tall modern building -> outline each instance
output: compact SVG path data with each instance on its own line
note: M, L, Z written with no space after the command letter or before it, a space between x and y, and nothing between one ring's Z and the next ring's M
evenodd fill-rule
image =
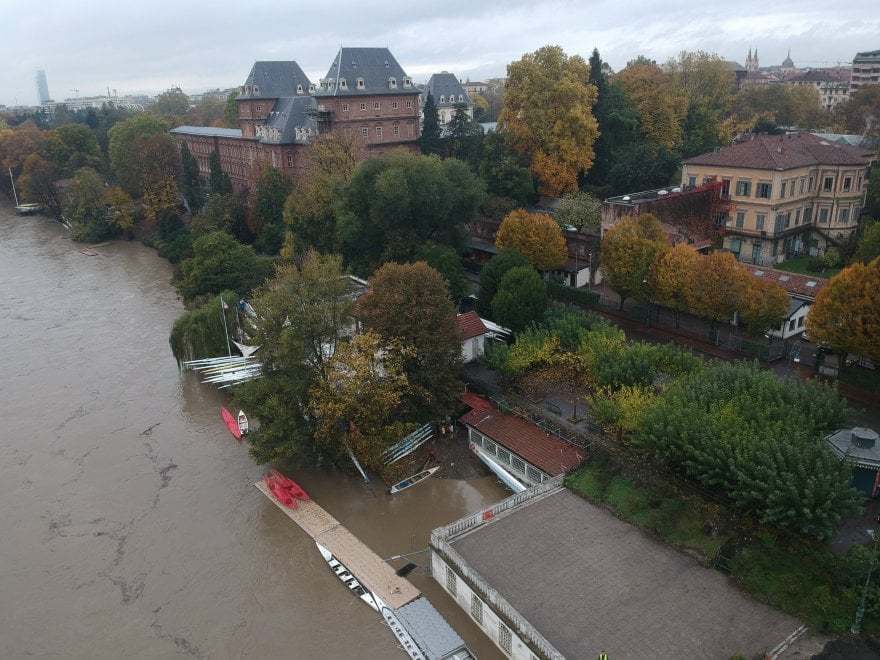
M46 74L44 70L37 70L35 78L37 94L40 105L44 105L51 101L48 86Z

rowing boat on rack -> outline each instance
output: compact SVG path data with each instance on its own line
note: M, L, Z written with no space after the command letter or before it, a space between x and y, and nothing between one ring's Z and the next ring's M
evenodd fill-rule
M393 485L390 490L390 494L395 494L412 487L423 481L431 476L440 469L440 465L418 473L399 482Z

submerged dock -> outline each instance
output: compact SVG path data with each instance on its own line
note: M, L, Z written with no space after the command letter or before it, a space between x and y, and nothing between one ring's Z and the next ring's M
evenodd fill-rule
M409 581L397 575L393 568L348 530L337 520L314 501L298 501L295 509L282 505L271 493L262 480L254 484L259 490L312 538L326 548L346 566L369 591L377 595L391 608L398 609L418 598L421 594Z

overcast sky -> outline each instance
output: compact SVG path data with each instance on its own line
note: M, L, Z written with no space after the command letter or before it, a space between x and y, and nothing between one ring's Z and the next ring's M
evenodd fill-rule
M640 53L662 62L683 49L705 49L742 63L750 47L758 47L761 65L779 64L789 48L796 66L820 66L849 62L857 51L880 49L880 11L876 0L838 2L742 0L732 3L667 0L663 3L627 0L569 2L453 0L426 2L391 0L368 1L226 0L195 2L179 0L0 0L0 104L36 104L34 70L45 69L53 99L99 94L109 88L125 92L158 92L176 84L189 92L242 84L254 60L297 60L312 80L324 75L340 43L352 46L388 46L412 78L424 81L432 72L446 69L471 80L503 75L508 62L545 44L559 44L567 51L588 57L594 45L615 70Z

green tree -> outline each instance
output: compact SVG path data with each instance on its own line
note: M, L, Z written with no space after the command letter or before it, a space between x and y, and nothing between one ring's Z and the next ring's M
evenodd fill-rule
M866 264L880 256L880 221L876 220L865 223L863 229L862 235L859 240L856 251L853 259Z
M440 154L443 148L442 133L440 125L438 110L432 95L428 94L423 107L423 117L422 130L419 139L419 144L422 154L426 155L435 154Z
M55 217L60 217L62 208L62 199L57 186L57 182L61 177L61 173L55 164L34 153L26 158L22 167L22 173L19 181L22 197L29 202L40 204Z
M687 112L687 98L673 83L672 75L665 72L653 62L649 63L639 61L630 63L615 77L615 83L619 85L638 112L640 128L646 142L671 151L678 148L682 141L682 122Z
M681 163L679 154L648 143L639 143L624 147L615 153L614 161L607 176L607 182L612 193L619 194L667 186L673 182Z
M224 109L224 126L230 128L238 128L239 126L238 104L237 99L238 95L238 91L232 91L227 98Z
M880 85L864 85L858 89L854 90L847 101L836 108L836 113L841 122L848 132L858 134L863 134L874 137L880 137L880 96Z
M527 258L515 250L502 250L488 261L481 269L477 307L482 316L492 316L492 302L497 292L500 281L507 272L514 268L531 266Z
M77 240L96 242L109 238L114 234L114 229L108 221L106 210L102 202L102 197L105 190L105 184L99 174L90 168L82 168L77 171L67 192L64 213L73 227L73 236Z
M215 150L209 155L209 186L212 194L226 194L231 193L233 189L230 177L222 169L219 153Z
M847 407L839 395L831 388L814 381L781 378L757 365L718 362L671 383L646 413L634 442L658 461L700 483L703 487L728 497L738 510L756 516L762 523L785 530L826 540L832 536L842 519L859 511L861 496L850 486L851 466L840 460L824 445L823 434L842 425Z
M212 297L202 304L181 314L175 321L169 337L169 342L174 356L178 363L182 361L221 356L227 354L227 329L234 327L236 322L235 311L238 294L232 291L224 291L216 297ZM221 298L226 307L221 306Z
M190 108L190 101L188 96L179 88L171 88L157 97L156 102L151 108L152 111L164 117L179 117L187 114Z
M876 220L880 220L880 167L872 167L867 182L867 188L863 212Z
M535 184L528 167L524 166L519 162L519 158L506 147L503 137L498 132L491 132L483 138L482 155L478 169L480 176L486 183L487 189L491 194L512 199L520 206L527 206L533 203L536 197Z
M460 255L451 247L430 242L425 242L416 255L416 259L425 262L440 273L446 281L450 296L456 304L467 293L467 280Z
M199 296L217 294L225 290L234 290L240 295L246 295L263 281L268 274L266 265L257 258L252 248L241 244L228 234L218 231L201 236L193 242L193 256L180 264L181 275L174 285L185 302L190 302Z
M519 331L542 319L547 305L546 286L537 271L530 266L513 268L506 272L500 280L497 292L492 300L493 318L500 324L515 331Z
M501 133L515 151L528 159L531 171L539 181L541 194L556 196L576 189L578 177L593 165L593 144L598 134L598 127L591 111L596 98L596 88L588 82L588 65L579 55L569 56L558 46L546 46L508 65L508 79L505 87L504 106L498 121Z
M158 165L153 160L145 157L150 139L161 135L160 142L153 141L154 146L165 140L170 140L167 135L167 125L160 119L146 113L142 113L117 123L109 130L109 155L112 168L118 182L132 197L139 198L143 193L147 173ZM177 161L177 150L172 148L173 161ZM160 167L164 168L164 162Z
M601 245L602 267L608 285L620 296L620 309L628 298L634 298L644 302L651 298L649 278L653 264L666 248L665 237L659 222L654 215L646 213L637 216L628 216L623 218L614 226L605 232Z
M483 135L482 127L468 115L465 104L457 104L454 114L447 126L445 139L447 155L472 164L476 167L479 163L480 147Z
M285 202L294 187L291 180L278 169L271 167L266 167L261 172L258 178L254 195L251 214L252 220L251 225L256 237L254 244L255 249L262 253L272 255L277 254L281 247L283 240L283 216Z
M51 132L50 136L43 148L44 152L49 159L56 163L62 173L66 176L72 175L75 171L83 167L88 167L96 170L102 168L102 160L99 146L93 131L83 124L67 124L57 128Z
M434 156L419 156L403 152L394 152L367 160L358 166L339 203L336 215L338 238L346 261L355 272L369 273L379 264L389 261L409 261L420 245L427 240L456 247L463 245L465 224L473 218L485 195L484 185L463 162L454 159L442 160Z
M193 214L198 213L204 203L204 194L201 181L198 162L191 153L185 142L181 144L180 152L181 154L181 176L180 185L182 194L188 205L190 210Z
M246 221L247 210L243 195L232 193L208 195L206 202L198 214L193 217L191 226L194 234L203 234L218 231L224 231L243 243L251 243L254 237Z
M598 233L601 223L602 202L588 192L577 191L563 196L555 212L554 217L562 228L574 227L579 231Z
M411 387L404 401L404 407L411 419L422 421L441 418L453 412L462 389L459 374L461 359L461 346L457 328L455 309L442 276L424 262L406 264L386 263L370 278L370 290L358 302L359 313L367 329L375 330L385 341L398 341L401 348L412 353L403 356L404 369Z

